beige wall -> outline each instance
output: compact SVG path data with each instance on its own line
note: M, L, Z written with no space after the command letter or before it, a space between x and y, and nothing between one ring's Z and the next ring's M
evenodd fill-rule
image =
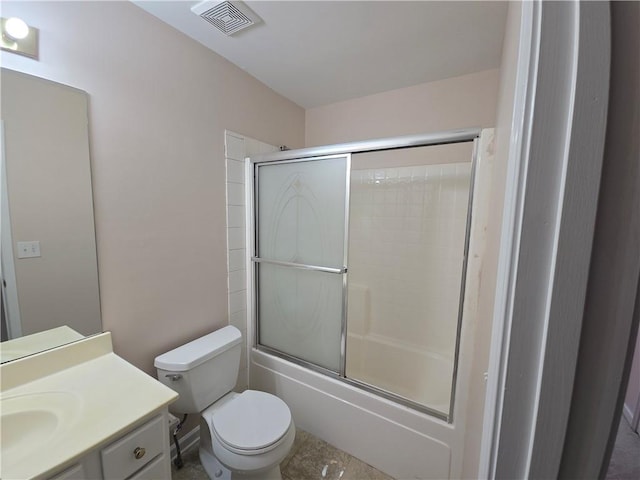
M92 198L87 115L88 98L85 92L35 77L3 69L0 75L1 95L1 115L4 126L4 150L6 165L13 251L22 334L27 335L63 325L67 325L85 336L101 331L99 292ZM39 241L41 256L33 258L18 258L17 242L22 241Z
M519 2L510 2L502 54L495 134L495 149L494 164L492 172L489 204L493 206L490 212L487 230L485 253L483 261L483 273L478 295L478 320L474 342L473 363L468 390L469 398L476 399L468 403L463 470L463 478L477 478L482 430L486 384L484 374L488 369L494 303L504 198L516 83L516 78L522 7Z
M2 66L64 83L89 92L90 134L100 286L104 329L112 331L116 353L153 375L153 359L158 354L228 323L226 249L224 128L228 128L277 145L302 146L304 138L304 111L221 57L127 2L3 2L2 16L18 16L41 30L39 62L2 52Z
M306 110L306 125L305 142L306 146L312 146L412 134L418 134L469 127L493 127L495 123L498 92L499 70L494 69L476 73L399 89Z

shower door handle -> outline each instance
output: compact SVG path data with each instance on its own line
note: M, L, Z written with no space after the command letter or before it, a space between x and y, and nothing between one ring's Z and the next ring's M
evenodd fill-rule
M258 257L252 257L251 260L256 263L264 263L307 270L323 272L328 273L339 274L343 274L347 273L347 268L348 267L344 266L340 268L317 266L316 265L302 264L292 262L288 262L275 260L271 260Z

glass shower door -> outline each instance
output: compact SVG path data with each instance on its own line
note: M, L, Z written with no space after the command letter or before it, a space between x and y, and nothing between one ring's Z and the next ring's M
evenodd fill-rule
M345 242L347 218L346 210L350 155L341 155L289 161L255 164L256 241L254 262L256 268L258 327L258 344L286 355L315 364L337 373L342 371L341 351L344 347L343 329L346 273Z
M349 267L346 377L392 395L410 405L451 418L456 363L462 318L468 232L474 144L469 142L377 152L353 153L351 167L349 250Z

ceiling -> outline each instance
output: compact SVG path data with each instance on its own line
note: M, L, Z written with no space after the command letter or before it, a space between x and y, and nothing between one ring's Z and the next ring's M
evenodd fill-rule
M221 55L279 93L305 108L309 108L390 90L499 67L507 12L507 2L491 2L367 1L363 2L337 1L249 1L245 4L262 19L260 23L229 38L190 10L196 1L133 1L136 5Z

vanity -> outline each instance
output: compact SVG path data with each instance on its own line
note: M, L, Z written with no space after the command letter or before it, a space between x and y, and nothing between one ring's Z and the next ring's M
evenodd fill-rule
M113 353L111 334L107 332L82 339L0 365L0 432L0 479L125 479L134 480L171 478L169 441L168 405L178 397L176 393Z

